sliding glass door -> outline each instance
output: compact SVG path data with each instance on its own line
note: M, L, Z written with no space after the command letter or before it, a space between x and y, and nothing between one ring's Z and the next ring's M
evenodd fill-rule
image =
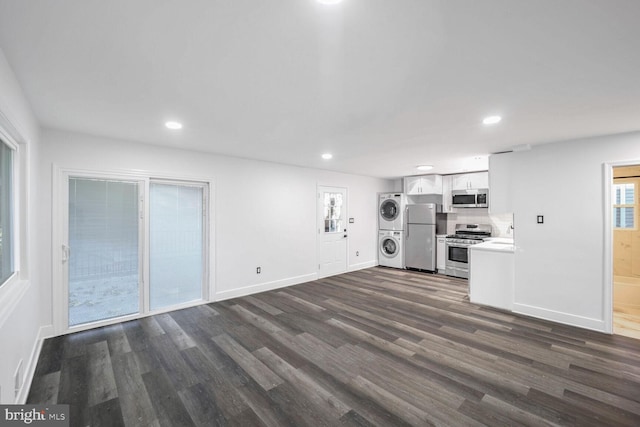
M152 181L150 187L150 309L154 310L188 302L202 298L205 259L204 258L204 187L200 185L187 185L179 183L160 182Z
M141 228L139 212L139 199L140 183L133 181L121 181L71 177L69 181L69 200L68 301L68 324L72 326L123 316L140 312L141 257L139 233Z
M67 175L68 202L66 220L67 238L63 248L62 263L67 265L64 272L66 295L66 330L91 324L104 324L115 318L131 317L187 305L207 298L207 207L208 187L206 183L161 180L149 178L120 179Z

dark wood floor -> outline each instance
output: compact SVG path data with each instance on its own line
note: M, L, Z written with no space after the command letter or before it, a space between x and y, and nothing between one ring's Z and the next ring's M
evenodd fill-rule
M372 268L288 288L165 314L45 341L29 396L29 403L70 403L72 425L185 426L195 425L284 426L521 425L640 426L640 340L606 335L523 317L469 304L466 281L435 275L380 268Z

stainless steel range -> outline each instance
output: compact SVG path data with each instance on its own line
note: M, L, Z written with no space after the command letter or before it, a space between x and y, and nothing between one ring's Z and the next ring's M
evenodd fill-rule
M486 238L491 236L492 228L490 224L456 224L455 229L455 234L446 236L445 242L446 258L446 267L445 271L446 275L463 278L469 278L469 247L475 244L482 243Z

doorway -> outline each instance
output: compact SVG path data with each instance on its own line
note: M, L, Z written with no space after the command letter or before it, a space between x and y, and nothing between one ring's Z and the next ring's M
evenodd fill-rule
M347 188L318 186L317 197L317 223L318 235L317 239L318 251L318 277L320 278L343 273L347 271L348 234L347 229Z
M632 165L617 166L613 168L613 176L611 208L613 235L613 333L640 339L640 210L640 164Z
M56 330L61 333L86 329L198 304L209 299L208 216L209 184L205 182L174 180L134 175L60 171L60 234L58 238L62 248L60 259L60 298L56 302Z

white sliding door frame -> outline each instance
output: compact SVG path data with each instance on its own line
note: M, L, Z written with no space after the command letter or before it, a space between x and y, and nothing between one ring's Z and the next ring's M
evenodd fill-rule
M215 295L215 277L213 270L215 259L213 203L215 199L214 194L214 180L210 177L188 177L142 171L92 171L61 168L54 164L52 172L53 177L52 212L52 307L54 335L61 335L99 327L212 302ZM139 218L139 246L140 254L139 312L132 314L69 327L68 280L68 260L64 263L65 252L64 248L69 246L68 210L69 196L69 178L82 178L138 182ZM148 196L151 182L193 186L203 187L203 209L205 210L203 220L203 272L202 299L152 311L150 310L149 287L149 235L150 201Z

